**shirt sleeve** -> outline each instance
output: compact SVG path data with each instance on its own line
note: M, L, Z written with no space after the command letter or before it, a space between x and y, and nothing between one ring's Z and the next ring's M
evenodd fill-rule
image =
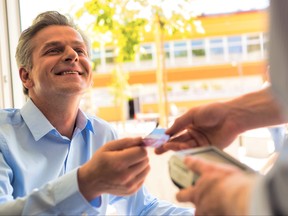
M272 92L282 106L285 117L288 118L288 102L287 98L288 86L287 84L288 80L288 72L287 74L288 66L288 44L287 40L288 36L288 26L286 22L288 18L287 8L288 9L288 0L270 0L269 15L270 19L269 30L269 53L270 75L272 87ZM251 197L250 210L251 215L288 215L288 207L287 203L288 189L287 185L288 179L288 146L287 137L286 137L278 159L270 172L264 177L257 182Z
M268 191L267 189L265 180L263 176L259 176L259 177L256 181L255 186L252 191L251 198L251 203L249 211L249 215L272 215L270 204L268 197Z
M77 169L76 169L58 178L56 181L50 182L43 186L42 188L33 190L30 194L24 197L15 199L4 203L0 205L0 214L3 215L65 215L96 215L100 214L99 209L95 208L83 197L79 191L78 187L77 176Z
M133 215L146 216L151 215L149 216L162 215L177 215L181 216L186 215L194 215L195 209L191 207L192 208L185 208L177 206L171 203L166 201L160 200L148 193L148 192L143 185L137 192L137 193L131 196L122 197L112 196L109 204L114 206L117 210L117 215ZM137 206L137 208L134 207Z
M269 173L265 177L260 177L256 183L252 193L251 201L250 206L250 215L288 215L287 197L288 195L288 186L287 188L288 177L287 172L288 174L288 138L286 134L283 147L278 158L278 159Z
M287 74L288 66L288 44L287 40L288 36L288 27L287 23L288 15L287 11L288 9L288 0L271 0L270 3L270 10L269 38L269 55L270 75L272 91L280 104L282 105L285 117L288 118L288 102L287 98L288 86L287 84L288 80L288 72Z

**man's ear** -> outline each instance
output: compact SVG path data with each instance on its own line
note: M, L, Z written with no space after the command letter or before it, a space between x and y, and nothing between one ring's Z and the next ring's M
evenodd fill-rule
M19 75L21 80L24 87L28 89L32 87L33 86L33 82L30 78L30 74L29 71L22 67L19 70Z

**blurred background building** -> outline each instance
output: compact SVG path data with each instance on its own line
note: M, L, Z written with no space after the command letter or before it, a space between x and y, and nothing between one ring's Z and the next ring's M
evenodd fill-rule
M165 108L164 114L167 118L175 116L193 106L217 100L224 100L261 87L262 83L262 71L266 68L267 46L267 13L268 1L260 0L249 1L239 0L230 1L224 0L202 0L178 1L178 5L169 0L163 1L153 1L153 8L162 8L161 13L170 11L170 18L172 13L178 13L178 17L167 20L178 25L174 34L163 34L161 41L163 55L162 62L162 80L157 80L157 71L159 67L159 48L155 40L155 35L151 27L143 33L137 46L132 60L122 62L120 76L125 74L126 78L121 80L128 83L126 87L125 104L115 103L115 98L122 88L115 89L115 82L120 81L114 71L118 63L117 57L119 49L111 39L107 43L108 33L101 39L91 36L92 43L98 42L98 46L93 46L92 59L94 66L94 85L83 100L83 108L92 113L108 121L116 121L133 119L148 120L160 117L159 100ZM24 101L21 97L22 88L14 58L15 49L20 31L29 26L35 16L39 13L46 10L57 10L75 18L78 10L84 8L85 2L72 0L59 1L53 0L49 1L17 0L8 1L1 0L1 32L0 36L1 54L0 80L1 94L0 107L21 107ZM79 22L80 28L87 29L86 25L91 24L92 20L84 15ZM137 1L120 1L126 3L126 7L135 7L130 11L137 11ZM186 13L181 13L181 5L186 7ZM181 21L185 19L191 23L190 27ZM159 81L165 82L161 88L159 93ZM181 25L180 20L186 29L180 29ZM107 4L112 1L99 1ZM114 83L114 91L110 91ZM91 0L86 2L98 2Z

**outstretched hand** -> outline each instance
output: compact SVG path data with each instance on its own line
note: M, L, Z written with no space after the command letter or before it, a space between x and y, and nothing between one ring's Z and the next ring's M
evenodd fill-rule
M230 117L229 112L230 111L226 104L222 103L215 103L192 108L187 112L181 116L177 118L171 127L167 129L166 134L169 134L171 137L168 142L163 145L155 150L155 154L161 154L169 150L179 150L201 146L214 145L222 149L229 145L237 136L240 133L238 129L235 121Z
M87 200L91 200L100 195L106 193L123 196L125 195L129 195L136 192L142 185L150 169L149 162L146 149L142 146L143 144L142 138L138 137L139 138L126 138L109 142L98 150L89 161L82 166L78 171L78 177L79 187L81 192Z

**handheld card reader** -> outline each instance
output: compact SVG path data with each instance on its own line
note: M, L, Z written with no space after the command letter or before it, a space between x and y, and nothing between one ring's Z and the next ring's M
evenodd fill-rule
M213 146L209 146L205 147L200 147L176 152L169 160L169 173L172 180L175 185L180 189L188 187L195 184L198 177L199 177L197 173L193 173L190 169L187 168L183 161L186 156L199 157L208 160L212 162L217 162L229 164L236 166L245 171L250 172L255 172L255 170L244 164L239 161L223 151Z

